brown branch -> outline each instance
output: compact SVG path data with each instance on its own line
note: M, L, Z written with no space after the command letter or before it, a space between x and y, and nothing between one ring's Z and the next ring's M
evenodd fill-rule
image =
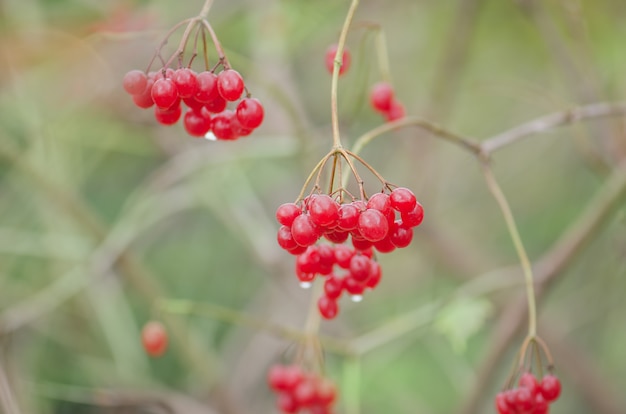
M488 139L482 143L483 152L489 155L499 149L532 135L562 126L575 123L582 120L605 117L618 116L626 116L626 102L617 102L615 103L603 102L578 107L544 116L522 124Z
M550 286L571 264L581 250L596 236L606 223L615 209L622 205L622 200L626 195L626 163L622 163L613 173L578 218L543 257L535 263L536 299L540 300ZM506 352L510 344L521 331L526 321L527 312L525 295L521 295L502 311L491 338L488 342L492 345L486 352L486 356L477 370L477 376L468 395L461 405L459 413L464 414L477 414L481 402L489 387L500 361Z

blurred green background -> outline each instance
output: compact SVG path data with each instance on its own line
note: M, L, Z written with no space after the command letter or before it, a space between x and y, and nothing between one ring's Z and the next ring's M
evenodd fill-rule
M264 381L270 364L289 360L297 346L291 341L245 326L211 308L203 315L170 315L158 307L160 299L186 299L225 307L268 322L303 330L310 294L296 286L292 257L276 246L274 212L278 205L295 199L310 169L330 146L330 78L323 65L323 52L338 36L349 2L336 0L216 1L209 16L232 64L266 108L266 122L249 138L235 142L211 142L187 137L181 125L161 127L149 111L138 110L121 88L122 75L133 68L144 69L168 27L199 12L202 2L55 0L0 0L0 398L7 413L273 413L274 399ZM384 281L359 304L342 301L340 318L322 325L324 335L348 339L373 331L368 340L382 342L358 360L326 352L327 374L341 385L340 413L467 413L468 397L480 389L475 413L488 413L523 337L515 337L486 383L478 382L505 308L524 292L517 258L497 205L490 196L475 159L462 149L411 128L374 141L362 154L388 181L414 189L427 214L410 247L381 257ZM363 1L354 21L379 23L386 32L394 85L409 114L425 117L479 141L538 116L590 102L623 100L626 93L626 3L622 0L489 0L398 1ZM540 333L552 348L564 391L551 413L625 413L626 380L626 209L622 198L557 276L539 307ZM579 123L530 138L494 154L494 172L510 202L532 261L540 259L576 221L626 156L626 125L620 117ZM372 31L357 28L347 37L354 63L339 85L340 121L345 145L383 121L367 106L367 89L379 79ZM163 319L174 339L166 356L152 361L143 352L139 338L142 325L150 318Z

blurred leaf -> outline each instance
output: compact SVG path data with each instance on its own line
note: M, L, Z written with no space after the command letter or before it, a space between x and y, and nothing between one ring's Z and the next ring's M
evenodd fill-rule
M459 353L463 353L466 348L468 340L482 328L493 309L492 304L487 300L483 298L458 298L446 305L440 312L435 321L435 329L449 340L455 352Z

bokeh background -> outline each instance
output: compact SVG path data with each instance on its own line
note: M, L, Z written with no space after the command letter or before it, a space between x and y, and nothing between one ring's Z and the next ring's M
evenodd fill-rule
M202 1L1 0L0 9L0 400L6 413L274 413L274 400L264 381L268 366L294 357L298 341L268 333L268 323L303 330L311 293L297 287L292 258L276 246L274 212L278 205L295 199L310 169L330 147L330 77L322 65L325 48L336 41L349 4L348 0L215 1L209 17L232 63L266 107L266 122L251 137L234 142L215 142L187 137L181 125L161 127L149 111L135 108L120 83L128 69L144 69L169 26L199 13ZM324 335L368 350L357 358L326 350L325 370L341 386L339 413L488 413L524 336L519 334L495 348L515 325L524 290L517 258L498 207L488 191L476 159L468 152L414 128L373 140L362 155L391 182L412 188L426 209L426 219L409 248L382 256L383 283L359 305L342 300L340 317L321 326ZM622 0L523 0L363 1L354 21L380 24L385 30L394 85L409 114L421 116L481 141L533 118L587 103L624 100L626 93L626 3ZM539 275L550 276L539 302L539 331L551 348L565 389L551 413L626 413L626 294L625 117L619 116L575 124L529 138L494 153L493 168L519 224L522 238ZM383 122L367 104L367 89L379 79L373 31L357 26L347 38L354 62L339 84L339 111L344 144L349 147L358 136ZM151 318L165 321L172 343L165 357L150 360L139 343L141 326ZM557 250L575 239L582 242L575 250ZM579 224L587 217L598 218L588 229ZM192 313L181 301L200 304ZM550 274L545 267L558 262L561 266Z

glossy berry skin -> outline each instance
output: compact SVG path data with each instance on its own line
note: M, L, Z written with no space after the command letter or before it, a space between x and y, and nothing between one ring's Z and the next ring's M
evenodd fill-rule
M524 372L520 377L518 383L519 387L527 388L531 391L532 395L536 395L539 390L539 383L533 374L529 372Z
M186 131L192 136L199 137L203 137L210 130L211 124L211 120L210 118L195 110L189 109L185 114L183 121L184 126Z
M542 395L547 402L551 402L555 400L559 397L561 390L561 384L558 378L554 375L548 374L543 377L540 383L539 389Z
M167 349L168 343L168 336L163 324L157 321L149 321L143 328L141 334L141 338L144 349L149 356L154 357L158 357L163 355Z
M178 94L181 98L190 98L194 96L197 90L198 84L195 72L190 69L186 68L180 68L175 71L172 77L172 80L175 84L177 88Z
M146 89L148 81L147 77L145 73L139 70L132 70L125 74L123 81L123 87L128 94L133 95L138 95L144 92Z
M211 123L211 128L214 134L218 140L234 140L238 138L236 131L233 124L234 113L229 110L225 110L220 113L214 116Z
M162 109L167 109L171 107L176 103L178 99L178 95L177 88L173 81L167 78L161 78L156 80L152 88L151 94L154 102L156 106Z
M414 208L410 212L406 213L401 213L401 217L403 225L410 227L416 227L420 225L423 220L424 214L423 208L419 202L417 202Z
M383 213L375 209L368 209L361 213L359 217L358 227L357 228L361 235L367 240L371 242L375 242L384 239L388 233L389 227L387 220Z
M406 110L403 104L397 101L393 101L388 111L384 115L387 122L390 122L404 118L406 114Z
M244 90L244 81L240 74L236 70L229 69L220 73L217 78L217 88L220 95L227 101L235 101L240 98Z
M389 111L394 100L394 91L392 87L389 83L385 82L380 82L373 86L370 92L370 103L373 109L379 112L385 113Z
M297 204L293 203L285 203L280 205L277 210L275 215L278 222L283 225L287 226L291 226L295 218L301 214L302 214L301 208Z
M404 226L401 222L394 222L389 234L390 241L395 247L400 248L404 248L409 246L412 241L413 237L413 232L412 228Z
M151 93L153 84L154 84L154 79L148 79L146 87L143 92L138 94L132 95L133 102L140 108L146 109L152 107L154 104Z
M253 129L258 128L262 123L264 116L264 110L262 105L258 99L254 98L246 98L241 100L237 106L236 115L238 120L243 127Z
M182 113L182 109L180 105L175 105L170 108L165 110L155 107L155 118L160 124L165 125L172 125L176 123L180 118Z
M322 295L318 301L318 308L322 316L326 319L331 319L335 318L338 313L339 308L336 300L328 297L329 296Z
M293 237L297 244L304 246L311 246L317 241L320 235L319 227L315 224L308 214L302 214L294 219L291 228Z
M341 205L338 211L339 215L338 222L338 227L343 230L348 231L353 230L357 228L360 214L361 213L357 206L352 203Z
M218 92L217 85L217 76L211 72L205 71L197 74L196 79L197 85L196 92L194 96L196 101L203 103L207 103L212 101L220 97Z
M326 50L325 57L325 65L329 73L332 74L334 69L335 59L337 53L338 45L333 44ZM344 46L341 61L341 65L339 69L339 75L343 75L349 69L351 62L351 54L347 46Z
M514 410L508 404L506 400L506 396L504 392L501 392L496 395L495 403L496 409L498 414L516 414Z
M392 208L396 210L401 213L408 213L412 211L415 207L417 203L416 197L413 192L409 189L401 187L397 187L390 194L390 200Z
M339 218L339 206L331 197L325 194L321 194L311 200L308 207L311 219L319 226L332 226L336 224Z

